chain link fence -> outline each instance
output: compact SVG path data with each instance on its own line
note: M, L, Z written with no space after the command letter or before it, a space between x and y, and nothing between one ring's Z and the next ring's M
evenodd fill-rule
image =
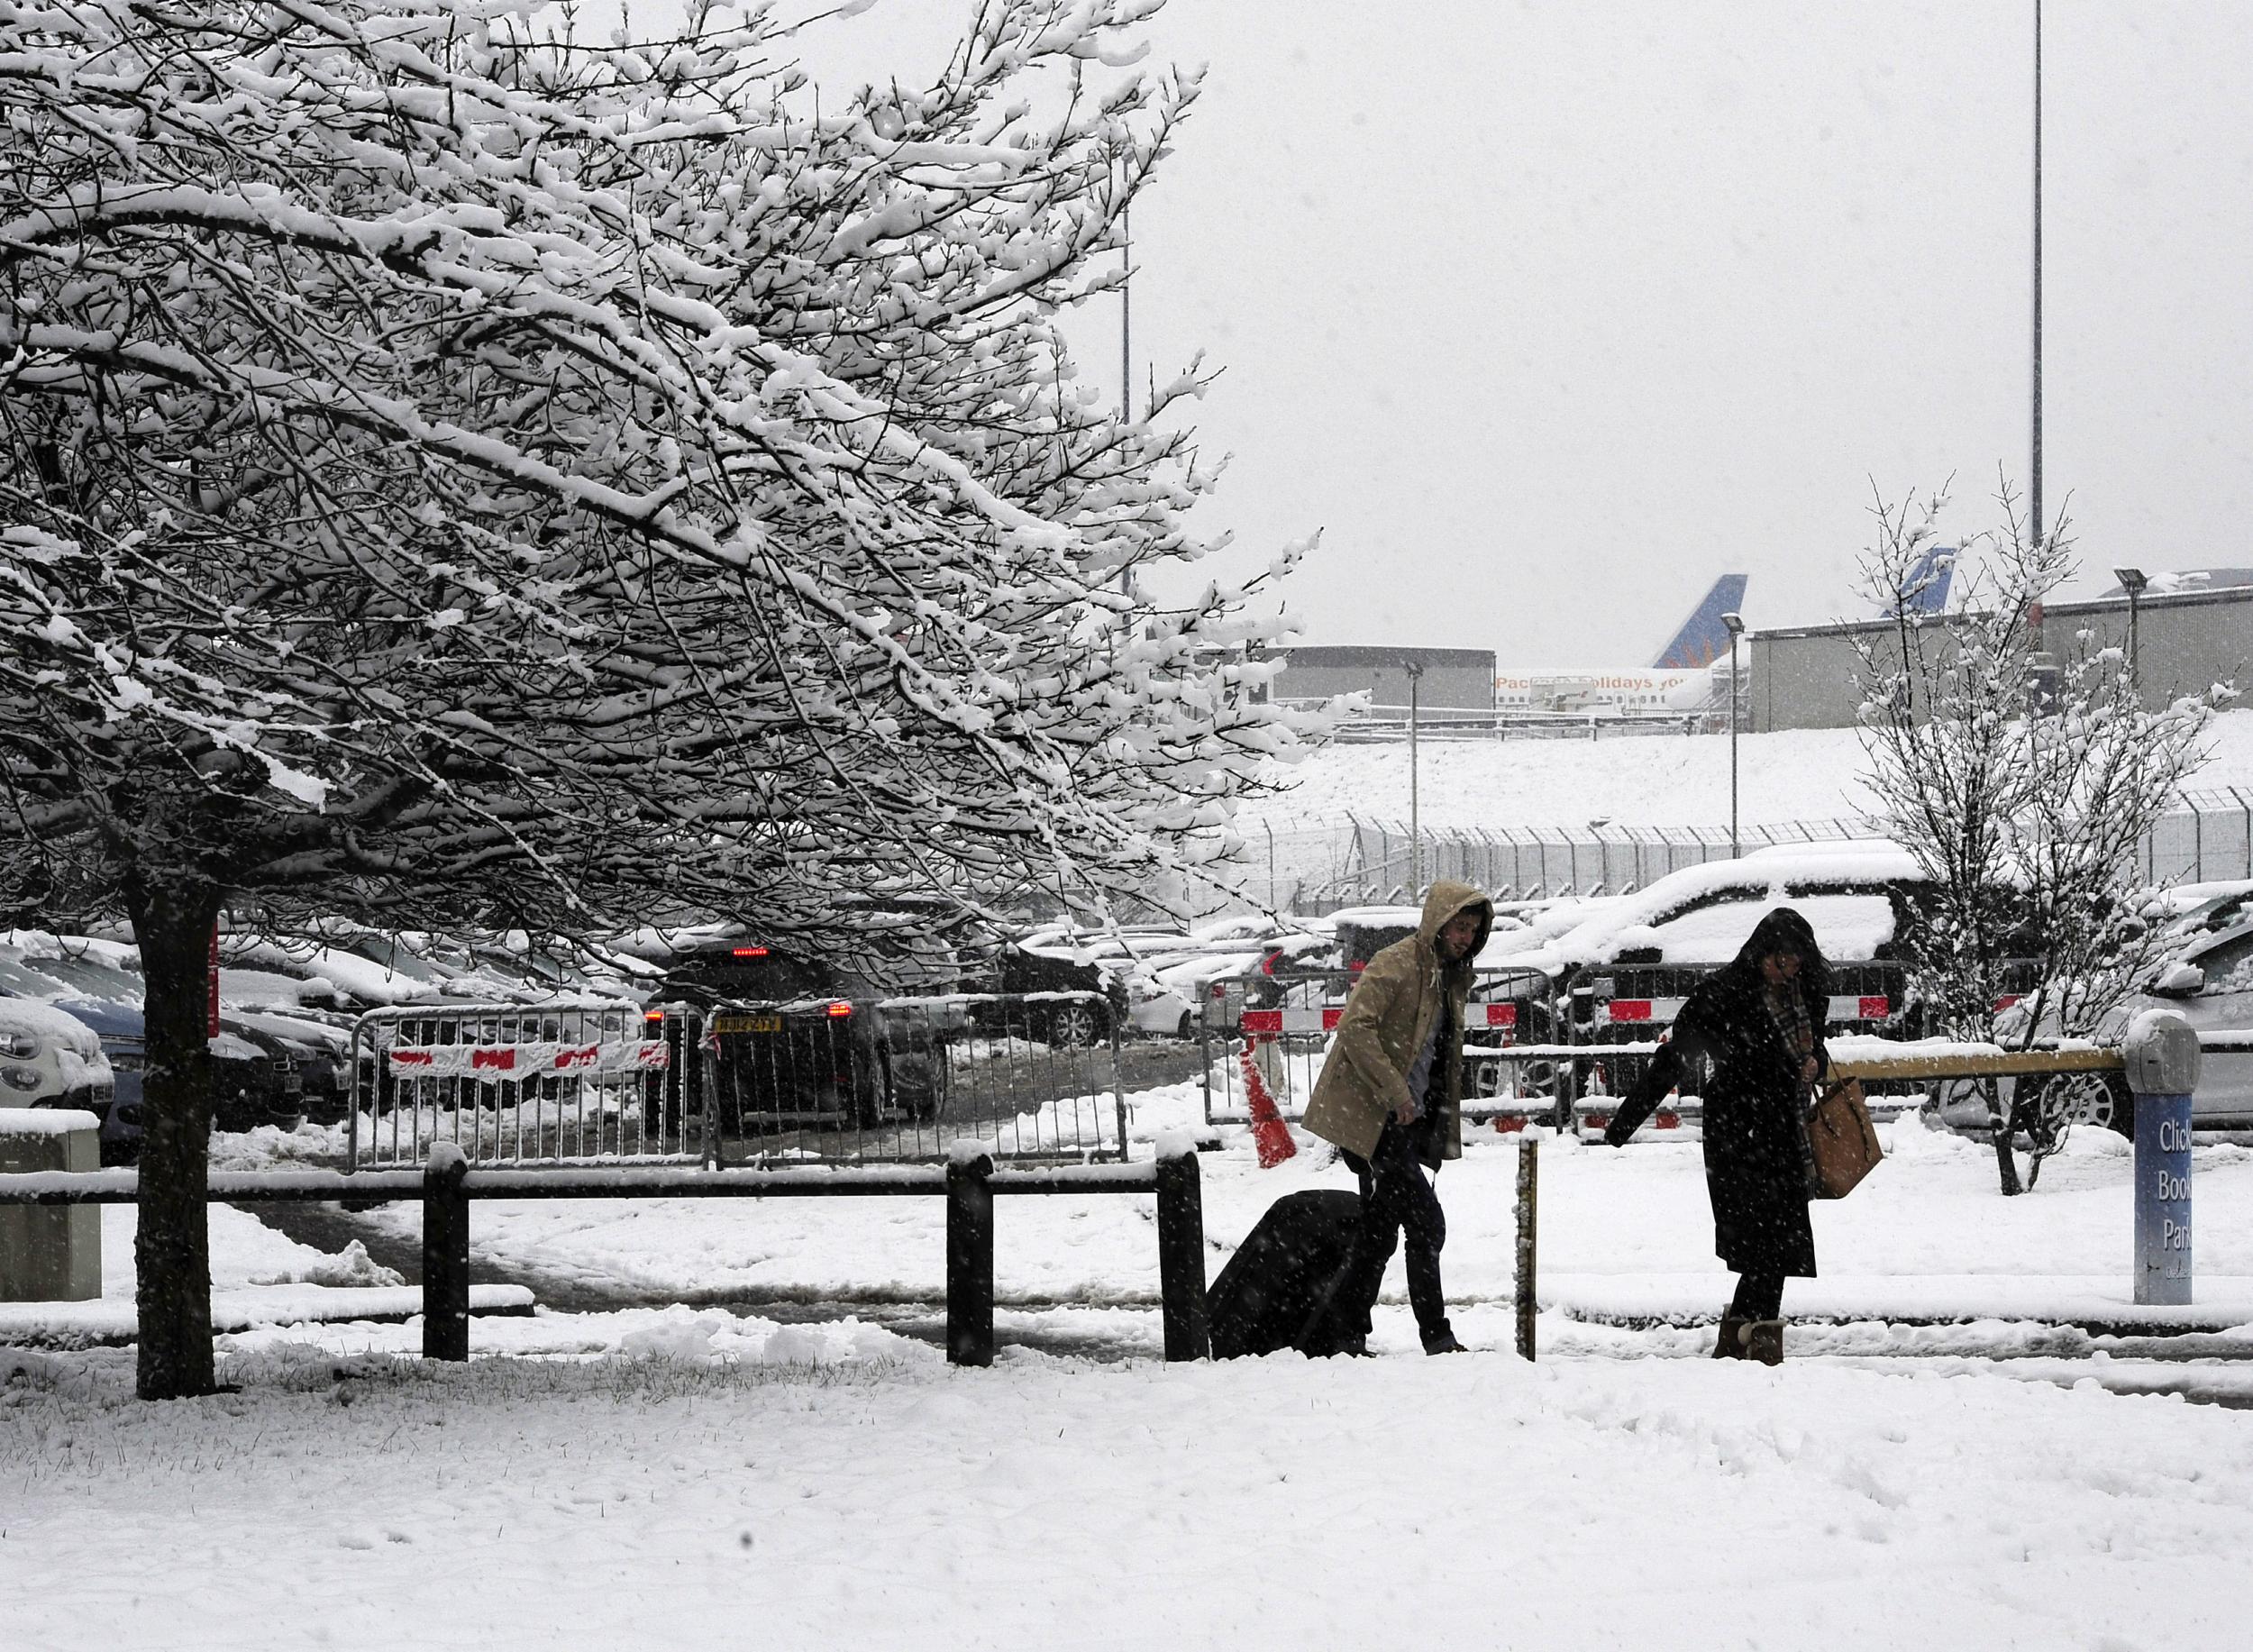
M1248 892L1263 892L1269 908L1317 917L1348 906L1412 903L1419 888L1440 877L1465 881L1503 900L1629 892L1683 868L1771 846L1870 837L1881 829L1866 817L1851 817L1743 825L1734 844L1726 826L1425 826L1416 834L1400 821L1350 816L1335 822L1256 823L1247 835ZM2225 787L2189 792L2185 809L2162 819L2142 846L2141 860L2154 885L2253 879L2253 791Z

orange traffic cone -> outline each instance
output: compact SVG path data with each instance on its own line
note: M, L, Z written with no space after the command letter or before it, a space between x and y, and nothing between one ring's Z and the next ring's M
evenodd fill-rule
M1254 1058L1254 1041L1245 1039L1238 1058L1245 1082L1254 1136L1260 1168L1272 1168L1295 1155L1296 1146Z

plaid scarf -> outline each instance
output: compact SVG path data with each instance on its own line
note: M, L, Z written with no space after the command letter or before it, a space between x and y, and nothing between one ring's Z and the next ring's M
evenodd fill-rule
M1804 997L1794 981L1786 981L1779 987L1764 984L1764 994L1768 1010L1774 1021L1787 1050L1794 1058L1794 1066L1813 1052L1813 1030Z
M1792 1070L1792 1087L1801 1104L1792 1108L1803 1179L1811 1196L1816 1191L1818 1181L1811 1145L1806 1127L1806 1091L1799 1078L1801 1065L1813 1051L1814 1033L1806 1001L1796 981L1787 981L1777 987L1763 982L1765 1002L1782 1038Z

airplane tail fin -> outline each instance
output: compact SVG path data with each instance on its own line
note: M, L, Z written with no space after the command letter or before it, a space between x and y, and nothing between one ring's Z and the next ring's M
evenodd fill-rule
M1655 662L1655 670L1701 670L1729 652L1729 635L1720 616L1740 608L1748 577L1741 574L1728 574L1719 578Z
M1945 612L1947 593L1958 552L1957 547L1936 546L1924 552L1903 578L1894 603L1886 614L1939 615Z

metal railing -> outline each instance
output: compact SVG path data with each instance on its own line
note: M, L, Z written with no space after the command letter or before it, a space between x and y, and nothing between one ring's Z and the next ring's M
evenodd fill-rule
M455 1006L373 1012L354 1028L347 1164L354 1170L419 1165L437 1142L452 1142L478 1166L678 1162L719 1166L795 1162L869 1164L934 1162L969 1139L999 1160L1123 1159L1128 1125L1112 1005L1100 993L1054 992L888 999L872 1004L825 999L689 1005Z
M349 1200L357 1205L419 1200L422 1207L423 1355L427 1358L461 1362L470 1354L470 1205L476 1199L944 1197L946 1201L947 1358L957 1364L990 1365L995 1353L993 1199L998 1195L1154 1194L1164 1358L1172 1362L1209 1357L1200 1173L1194 1152L1178 1146L1146 1163L1002 1169L973 1148L956 1151L944 1165L765 1171L699 1169L676 1165L472 1169L458 1146L442 1141L421 1168L367 1172L210 1173L206 1202L250 1203ZM137 1170L0 1173L0 1209L138 1203Z

